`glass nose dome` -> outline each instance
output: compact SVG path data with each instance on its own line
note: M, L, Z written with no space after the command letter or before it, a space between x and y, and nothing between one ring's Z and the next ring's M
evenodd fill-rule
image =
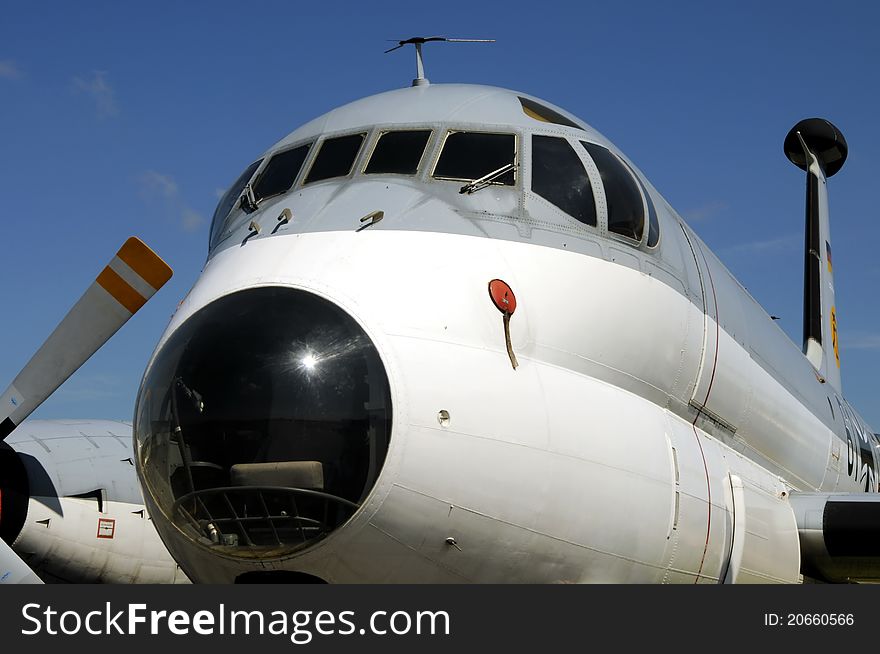
M314 543L347 521L374 486L386 456L391 428L391 405L388 378L375 346L358 324L336 305L313 294L289 288L267 287L236 292L213 302L188 319L162 347L146 375L138 396L134 425L139 473L145 489L164 517L191 540L233 556L254 557L278 556Z

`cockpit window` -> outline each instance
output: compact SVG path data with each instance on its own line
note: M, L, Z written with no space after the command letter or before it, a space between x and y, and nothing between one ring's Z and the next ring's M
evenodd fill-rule
M294 182L310 149L311 143L276 154L272 157L253 187L254 195L256 201L284 193L290 189Z
M532 190L580 222L595 227L597 223L595 203L591 185L582 162L572 147L565 139L551 136L533 135L532 140Z
M659 226L659 220L658 222L656 211L650 198L647 197L650 209L649 216L649 230L647 242L647 247L652 248L657 246L660 237Z
M365 137L365 133L360 133L332 138L328 138L323 142L304 182L306 184L336 177L342 177L349 174Z
M447 137L441 154L433 173L434 178L470 181L476 180L515 162L515 136L510 134L471 132L451 132ZM511 170L493 179L492 183L511 186L515 184L514 170Z
M260 159L250 165L230 187L222 197L215 211L212 221L210 240L210 244L213 244L225 222L225 219L238 199L241 192L261 163L263 159Z
M629 164L624 162L636 180L641 190L648 209L648 235L646 244L648 248L652 248L656 247L659 241L660 235L659 223L656 208L647 189L644 184Z
M608 208L608 227L609 231L637 241L641 240L643 234L645 218L645 211L641 193L633 175L609 150L598 145L581 141L599 170L603 184Z
M416 174L430 136L431 130L384 131L380 136L364 172L368 174L397 174L412 175Z
M530 99L517 96L520 102L524 113L528 116L536 120L543 122L556 124L579 129L583 128L558 112L535 101Z

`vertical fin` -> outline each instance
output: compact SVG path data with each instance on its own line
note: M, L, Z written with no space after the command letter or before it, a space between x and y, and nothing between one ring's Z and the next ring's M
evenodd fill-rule
M840 361L836 307L834 293L827 180L842 168L847 154L846 141L838 129L827 120L814 118L801 121L791 130L785 140L784 148L789 160L807 173L806 188L803 342L803 351L821 379L840 392L841 388Z

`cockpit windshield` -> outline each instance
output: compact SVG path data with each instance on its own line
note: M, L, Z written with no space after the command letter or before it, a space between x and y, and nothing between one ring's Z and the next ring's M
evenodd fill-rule
M357 133L324 140L304 182L306 184L333 178L347 176L351 171L365 137L365 133Z
M539 135L533 135L532 140L532 176L531 185L534 192L580 222L595 227L597 223L597 216L592 187L583 163L567 140L558 137Z
M308 154L311 144L306 144L277 154L272 157L253 187L254 197L257 202L263 199L284 193L291 188Z
M407 130L403 131L390 131L384 132L380 135L369 162L364 170L365 174L392 174L415 175L418 171L419 165L424 153L431 131L427 130Z
M220 238L233 216L240 196L243 210L249 214L259 209L259 202L323 180L376 175L418 176L428 174L431 179L465 183L457 188L461 194L471 194L491 186L517 186L520 170L525 170L526 195L548 210L547 203L582 224L626 238L633 246L654 249L658 244L660 235L657 211L644 182L628 162L604 146L555 132L551 133L469 131L466 126L446 126L438 131L442 138L432 171L433 136L439 128L426 125L401 125L392 130L383 125L357 132L326 136L272 153L261 169L263 158L250 165L223 196L214 215L210 249ZM529 99L520 98L524 113L538 121L573 127L578 126L562 115ZM514 210L506 203L518 201L512 193L478 202L502 201L493 209L502 214ZM523 138L530 161L522 160L519 139ZM365 145L371 145L362 157Z
M433 173L434 177L440 179L471 181L482 178L495 171L515 163L516 149L515 136L511 134L472 132L450 132L446 139L442 152ZM514 168L492 180L493 184L513 186L515 182Z
M642 195L632 173L607 148L591 143L580 141L588 152L599 170L603 182L608 210L608 231L640 242L644 231L645 211Z
M210 239L210 244L214 243L225 223L225 219L238 199L241 192L261 163L263 159L259 159L250 165L229 188L220 200L213 216Z

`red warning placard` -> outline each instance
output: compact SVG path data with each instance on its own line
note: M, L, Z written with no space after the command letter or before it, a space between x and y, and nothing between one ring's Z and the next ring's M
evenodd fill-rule
M105 538L110 539L114 538L115 530L115 519L99 518L98 521L97 534L97 538Z

